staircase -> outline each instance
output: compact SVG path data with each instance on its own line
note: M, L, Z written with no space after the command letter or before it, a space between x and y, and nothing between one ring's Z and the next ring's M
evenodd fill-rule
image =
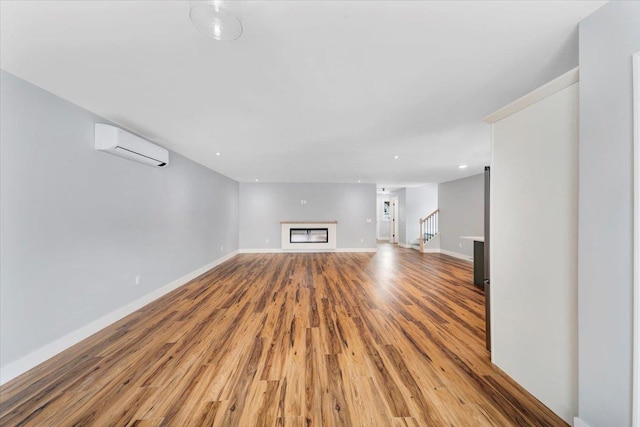
M423 254L428 245L429 247L429 242L433 241L439 234L438 221L439 209L436 209L435 211L423 218L419 219L420 227L420 233L418 237L418 250Z

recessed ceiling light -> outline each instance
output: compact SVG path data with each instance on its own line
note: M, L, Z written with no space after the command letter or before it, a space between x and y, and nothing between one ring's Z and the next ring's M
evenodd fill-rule
M467 168L468 165L464 164L457 166L461 169L463 169Z
M361 180L358 180L358 183L361 183Z
M395 154L394 159L398 159L399 157L400 156L396 155Z
M216 152L215 154L216 156L220 156L222 154L220 152Z
M259 178L258 180L256 177L255 182L259 182Z
M242 26L240 19L239 1L221 0L190 0L190 18L195 27L204 34L216 40L229 41L239 38L242 33Z

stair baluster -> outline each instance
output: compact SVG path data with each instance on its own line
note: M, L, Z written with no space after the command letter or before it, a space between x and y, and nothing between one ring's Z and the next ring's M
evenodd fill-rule
M436 209L435 211L423 218L419 219L420 229L420 252L423 253L425 244L438 234L439 230L439 226L438 219L439 209Z

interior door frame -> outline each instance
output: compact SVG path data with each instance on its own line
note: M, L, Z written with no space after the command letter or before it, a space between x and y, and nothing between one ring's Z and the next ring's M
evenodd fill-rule
M398 197L393 195L390 199L391 212L389 224L390 229L389 230L389 242L393 244L399 244L399 238L398 233L399 229L398 224Z
M377 200L377 209L376 232L376 236L377 240L384 241L389 241L390 239L389 233L390 229L389 227L391 212L391 208L390 199L388 195L384 195L382 196L378 195ZM389 217L385 218L384 210L385 206L385 203L389 203ZM387 237L383 236L381 232L386 224L387 231Z
M633 323L633 373L632 426L640 427L640 307L640 262L638 259L640 256L640 50L632 56L633 68L633 109L634 131L634 152L633 156L634 170L634 215L633 219L634 239L633 253L634 263L634 280Z

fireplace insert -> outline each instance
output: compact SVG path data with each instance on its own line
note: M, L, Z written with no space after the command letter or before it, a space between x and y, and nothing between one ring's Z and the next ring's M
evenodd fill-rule
M328 243L328 228L290 228L290 243Z

